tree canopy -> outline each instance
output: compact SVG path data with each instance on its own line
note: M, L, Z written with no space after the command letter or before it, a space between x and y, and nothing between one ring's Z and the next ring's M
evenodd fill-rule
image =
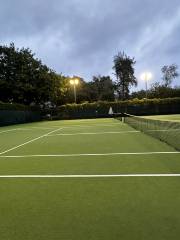
M0 100L6 102L14 102L26 104L41 104L48 101L56 102L58 97L62 96L61 90L59 86L61 81L63 81L64 77L60 75L58 75L52 70L45 65L38 59L35 58L34 55L29 48L16 49L12 42L9 47L7 46L0 46Z
M172 64L168 66L168 65L163 66L161 70L163 74L163 77L162 77L164 84L165 87L170 87L172 83L173 79L177 78L179 75L178 70L178 66L176 64Z
M115 86L112 80L109 76L102 76L98 75L100 76L94 76L92 81L88 83L89 87L90 99L92 101L102 101L104 100L109 101L113 101L114 99L114 94Z
M137 84L137 80L135 76L134 75L134 66L136 62L135 59L128 56L123 52L121 52L119 53L114 58L114 64L113 69L114 69L117 80L116 84L118 95L119 93L119 98L124 100L128 98L130 89L130 87L134 85L136 86Z
M57 73L44 64L40 60L36 58L34 53L28 48L17 49L13 43L8 46L0 46L0 101L13 103L19 103L27 105L33 105L56 106L74 102L74 94L72 85L70 85L70 77ZM136 92L130 93L130 88L137 85L137 80L135 76L135 59L128 56L123 52L119 52L113 59L113 67L117 81L113 81L110 76L104 75L98 75L93 77L91 81L87 81L80 76L73 76L79 79L79 83L77 86L77 103L101 101L114 101L116 96L116 91L118 94L118 98L124 100L130 98L145 98L145 91L143 90ZM174 97L179 96L180 92L178 87L172 89L171 84L173 79L179 76L177 64L174 64L162 67L163 83L162 84L155 82L148 91L148 98L158 97L160 98L167 97Z

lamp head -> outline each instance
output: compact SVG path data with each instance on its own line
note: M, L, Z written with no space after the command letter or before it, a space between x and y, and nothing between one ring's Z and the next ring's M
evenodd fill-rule
M150 72L145 72L141 74L141 79L145 81L147 81L151 79L152 77L152 73Z
M77 79L74 79L75 86L76 85L80 84L79 83L79 79L75 78Z
M72 78L70 81L71 86L72 85L74 85L74 80Z

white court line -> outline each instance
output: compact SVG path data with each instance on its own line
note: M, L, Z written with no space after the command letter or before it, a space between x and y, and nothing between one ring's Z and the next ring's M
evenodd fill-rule
M48 137L57 136L66 136L81 135L94 135L109 134L116 134L131 133L139 133L140 131L133 130L131 131L127 131L111 132L93 132L77 133L68 133L56 134L48 135Z
M15 129L5 130L0 132L0 134L3 133L14 131L15 131L19 130L17 128Z
M49 130L56 128L54 127L50 127L52 128L46 127L31 127L31 131L32 129L36 129Z
M180 154L180 152L176 151L172 152L129 152L111 153L95 153L73 154L45 154L27 155L1 155L0 158L18 158L35 157L73 157L90 156L104 156L127 155L147 155L170 154Z
M159 129L152 130L148 130L144 132L163 132L176 131L180 131L179 127L178 129L160 129L158 130Z
M31 131L33 129L27 128L19 128L16 130L25 131Z
M129 131L122 131L100 132L95 132L89 133L91 132L83 133L61 134L54 134L49 136L55 136L62 135L66 136L77 135L87 135L104 134L112 134L129 133L137 133L142 131L135 130L131 130ZM0 134L3 133L15 131L28 131L36 129L49 130L54 129L56 127L60 127L58 126L54 126L50 128L48 127L36 127L22 128L18 128L7 130L1 131ZM180 131L180 129L163 129L157 130L158 129L154 130L148 130L144 132L163 132L176 131ZM66 126L62 128L64 129L78 127L82 128L91 127L89 128L96 126L108 126L106 125L93 125L89 126L75 125L73 126ZM107 125L110 126L112 125Z
M102 123L100 122L107 123L113 123L118 120L113 119L112 121L112 118L98 118L100 119L95 118L93 119L82 119L70 120L68 121L73 121L75 124L76 120L78 122L91 122L97 124L97 122L99 122Z
M168 173L170 174L166 173L168 174L99 174L94 175L96 174L91 175L93 174L84 175L86 174L72 175L0 175L0 178L110 178L127 177L180 177L180 174L176 174Z
M23 128L18 128L12 129L1 131L0 130L0 134L14 131L30 131L36 129L49 130L54 129L56 128L49 128L35 127L27 127L29 128L25 127Z
M100 132L92 132L76 133L66 133L56 134L48 135L48 137L59 136L69 136L84 135L96 135L111 134L119 134L134 133L139 133L142 131L135 130L131 130L129 131L118 131L114 132L116 131ZM148 130L145 132L164 132L175 131L180 130L180 129L174 129L172 130Z
M21 144L17 146L11 148L2 152L0 152L0 155L4 154L11 151L16 149L20 147L35 141L49 135L50 134L58 131L63 129L64 128L60 128L55 130L54 130L48 133L42 135L31 140Z
M85 126L81 125L77 125L77 124L69 126L64 125L63 128L74 128L78 127L83 128L88 128L97 127L95 126L102 127L100 126L104 127L103 126L109 127L107 126L112 126L121 125L121 121L120 123L116 123L106 124L98 124L84 125ZM54 125L51 127L58 127L60 126Z
M54 129L58 127L60 127L60 126L54 125L50 127L38 127L18 128L7 130L1 131L0 134L3 133L14 131L21 130L31 130L36 129L49 130ZM76 125L66 126L62 126L61 127L66 129L67 128L73 128L77 127L84 128L88 127L86 128L91 128L95 126L110 126L119 125L119 123L113 123L109 124L94 124L85 126L81 125L78 125L74 124Z

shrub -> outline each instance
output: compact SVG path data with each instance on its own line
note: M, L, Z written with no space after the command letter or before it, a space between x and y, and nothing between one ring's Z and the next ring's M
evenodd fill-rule
M58 107L57 112L57 118L60 119L65 119L84 118L107 117L109 116L108 111L109 113L109 108L112 107L114 113L124 113L124 112L136 115L167 114L171 114L180 113L180 98L167 98L165 99L136 99L124 101L111 102L107 102L103 101L91 103L73 104L69 104Z

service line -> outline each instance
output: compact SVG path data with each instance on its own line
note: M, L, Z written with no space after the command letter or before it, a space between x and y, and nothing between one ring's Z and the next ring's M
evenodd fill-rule
M125 155L150 155L171 154L180 154L180 151L173 151L171 152L125 152L107 153L89 153L71 154L42 154L24 155L0 155L0 158L30 158L39 157L37 158L44 157L75 157L92 156L108 156Z
M164 174L112 174L88 175L83 174L77 175L0 175L0 178L110 178L127 177L180 177L180 174L166 173Z

